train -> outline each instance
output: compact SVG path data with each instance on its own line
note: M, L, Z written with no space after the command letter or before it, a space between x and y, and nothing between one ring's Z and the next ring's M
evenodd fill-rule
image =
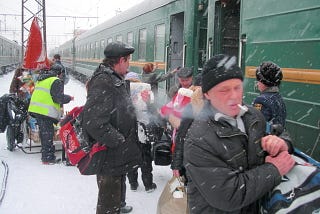
M0 74L2 74L7 73L10 69L11 71L13 67L21 63L21 45L19 45L16 41L12 41L6 38L7 37L0 36Z
M239 65L244 73L244 100L247 104L251 104L253 100L259 93L256 87L255 71L257 66L264 61L272 61L278 64L282 69L284 77L280 89L287 107L287 128L293 140L295 147L316 160L320 160L320 92L320 24L318 20L320 16L320 0L303 1L299 0L156 0L146 0L59 46L55 51L61 54L67 67L72 71L84 77L89 77L103 58L103 50L107 44L113 41L122 41L133 46L136 50L132 55L129 69L140 74L144 64L150 62L158 65L156 72L167 72L179 66L193 67L195 75L202 70L203 65L211 56L221 53L237 56ZM159 85L159 95L164 97L170 86L175 83L176 79L171 79Z

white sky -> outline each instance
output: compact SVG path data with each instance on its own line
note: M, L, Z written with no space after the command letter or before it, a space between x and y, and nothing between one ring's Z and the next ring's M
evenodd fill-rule
M76 167L61 164L51 165L41 165L41 154L26 154L19 150L11 152L6 149L6 133L0 133L0 187L3 187L4 177L5 173L1 161L5 161L9 167L9 173L4 197L0 207L0 214L91 214L95 213L98 191L96 180L96 176L85 176L81 175ZM154 166L153 172L154 180L158 187L153 193L146 193L141 179L140 168L138 178L139 186L137 192L131 192L127 179L127 194L126 200L127 204L133 206L133 211L129 214L155 214L157 206L158 200L165 185L172 175L171 166ZM84 105L86 98L86 94L84 84L72 78L65 87L65 93L74 96L75 100L65 105L65 111L69 111L75 106ZM9 91L9 86L14 72L0 76L0 96ZM57 157L61 157L61 152L56 152ZM30 151L39 151L39 148L34 148ZM57 148L61 148L61 144L57 144Z
M89 29L107 20L116 15L116 11L124 11L133 6L143 1L144 0L76 0L48 0L44 3L46 4L47 24L47 44L48 50L58 46L68 40L72 38L74 29ZM14 14L21 15L22 0L0 0L0 35L12 40L16 40L20 45L21 41L21 16L16 16ZM71 18L49 17L52 16L61 16L84 17L99 17L97 18ZM31 5L35 5L35 0L28 0L27 3ZM5 14L11 14L9 15L3 15Z

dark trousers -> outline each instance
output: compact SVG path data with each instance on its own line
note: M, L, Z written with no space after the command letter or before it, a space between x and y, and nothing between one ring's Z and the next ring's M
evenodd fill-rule
M39 118L37 118L37 122L39 127L39 135L41 142L41 147L42 145L41 152L42 156L41 160L43 161L47 161L54 160L55 158L55 147L53 144L54 129L53 122L51 119Z
M98 199L96 211L96 214L119 214L120 212L120 207L125 206L126 189L125 182L125 176L117 176L101 175L97 175L97 183L99 191L98 194Z
M142 159L143 161L141 166L142 180L145 187L151 187L151 186L153 182L153 178L152 169L153 171L152 164L151 143L141 143L142 153ZM130 184L135 183L137 183L138 175L138 168L133 169L135 170L129 172L127 176L128 176L129 182Z

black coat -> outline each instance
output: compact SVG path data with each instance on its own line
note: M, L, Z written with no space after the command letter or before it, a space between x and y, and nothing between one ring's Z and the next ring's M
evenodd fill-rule
M184 146L184 166L186 167L188 179L188 201L190 209L190 213L204 214L208 213L258 213L259 206L258 203L259 199L274 187L280 183L281 177L276 167L269 163L264 163L265 154L261 147L261 139L265 134L266 123L262 114L252 107L248 107L249 111L242 116L247 135L223 120L216 121L213 116L211 105L207 103L197 119L195 119L190 128Z
M183 153L185 138L188 131L194 119L193 117L192 106L191 104L188 104L185 108L183 112L180 125L178 130L177 131L175 142L175 149L174 151L171 165L171 169L176 170L181 170L184 168L183 163Z
M261 110L262 113L265 117L266 121L270 122L273 124L281 124L285 129L286 113L286 106L282 97L280 93L279 92L279 88L275 86L276 87L272 87L268 88L264 91L257 97L255 99L253 102L253 106L258 109Z
M141 163L141 150L138 143L137 126L137 122L134 108L130 98L130 91L129 82L122 79L122 78L109 68L100 65L94 73L88 85L88 91L87 100L83 112L83 128L89 135L97 141L107 146L105 162L100 173L100 174L113 175L123 175L130 171L135 167Z
M154 94L157 95L158 89L158 83L166 80L172 77L173 77L174 74L171 72L166 73L168 74L158 74L154 72L148 73L143 72L142 75L142 82L147 83L151 85L151 89Z

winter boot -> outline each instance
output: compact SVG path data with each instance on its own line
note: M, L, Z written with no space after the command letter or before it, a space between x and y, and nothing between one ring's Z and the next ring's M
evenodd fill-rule
M137 182L132 182L134 183L130 183L130 187L131 191L135 192L135 190L136 192L139 185Z
M132 206L128 206L126 205L120 208L120 214L129 213L133 210L133 207Z
M153 192L157 187L158 186L154 183L152 183L151 186L146 186L145 189L146 192L149 193Z
M42 161L42 164L45 165L53 165L58 163L62 160L59 158L54 158L56 159Z

